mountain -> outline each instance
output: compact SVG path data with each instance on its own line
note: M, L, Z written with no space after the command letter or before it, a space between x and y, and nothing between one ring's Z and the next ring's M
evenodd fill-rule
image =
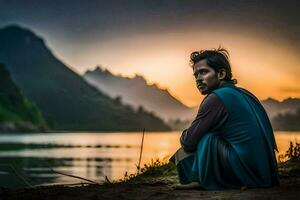
M271 122L274 130L287 131L293 131L300 130L300 99L298 98L287 98L280 102L280 101L270 98L267 99L262 101L261 101L264 107L267 112Z
M33 131L43 131L47 129L47 124L41 113L37 107L31 102L23 96L20 90L11 79L9 72L5 69L4 65L0 64L0 132L14 132L18 131L22 132Z
M113 99L91 86L79 75L73 71L57 58L53 54L47 47L43 39L34 34L32 31L16 26L8 26L0 29L0 62L4 63L11 75L13 79L20 88L26 97L36 103L44 115L48 123L52 126L54 130L83 131L138 131L144 128L147 130L170 130L170 127L165 124L162 120L151 113L147 112L141 108L136 112L129 106L125 106L117 99Z
M190 120L194 117L196 113L198 108L189 108L183 104L169 93L168 90L160 89L156 84L148 85L145 79L141 76L137 75L133 78L124 77L117 75L112 74L111 72L106 69L102 69L101 67L96 67L94 71L87 70L83 76L86 81L93 86L97 88L107 94L113 98L120 98L123 102L132 106L135 108L142 106L147 110L153 112L162 118L166 121L174 120L178 119L183 120Z
M296 131L300 130L300 106L296 111L292 113L288 112L281 114L281 113L274 117L272 120L273 129L275 130L288 131Z
M187 107L175 98L166 90L160 89L156 84L148 85L145 79L141 76L137 75L133 78L130 78L112 74L109 70L97 66L94 70L87 70L83 76L88 83L114 98L118 98L119 100L136 108L142 105L145 109L153 112L164 119L175 130L180 130L186 128L191 122L191 121L196 115L198 107L192 108ZM272 124L276 130L287 130L288 124L287 122L284 127L279 121L288 118L289 119L297 117L296 112L299 107L300 110L300 99L296 98L288 98L280 102L280 101L270 98L261 101L262 104L267 112ZM295 125L291 125L291 127L296 127Z
M282 101L281 102L277 100L270 98L265 99L267 100L262 100L261 102L268 114L270 118L274 118L276 116L280 114L290 113L292 114L296 113L297 109L300 108L300 99L298 98L289 98L285 99Z

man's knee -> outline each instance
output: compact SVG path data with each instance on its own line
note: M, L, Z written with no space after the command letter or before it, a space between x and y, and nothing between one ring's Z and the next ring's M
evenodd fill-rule
M219 138L218 134L216 133L218 132L208 132L210 133L206 133L201 139L197 145L197 151L202 149L203 147L204 146L210 142L212 140L218 140Z

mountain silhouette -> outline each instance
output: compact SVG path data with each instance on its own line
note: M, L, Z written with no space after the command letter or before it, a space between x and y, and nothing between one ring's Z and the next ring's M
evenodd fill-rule
M298 98L289 98L282 100L284 101L279 101L275 99L271 98L267 98L267 99L261 101L261 102L268 114L270 118L273 118L278 115L288 113L295 114L298 108L300 108L300 99Z
M275 130L288 131L296 131L300 130L300 106L299 108L295 110L296 111L292 113L288 112L281 114L281 113L274 117L272 120L273 129Z
M16 132L16 131L20 132L44 131L48 128L46 122L38 108L31 102L23 96L20 90L11 79L9 72L5 69L4 65L0 64L0 131L3 132Z
M26 97L36 103L44 115L47 121L54 130L74 130L83 131L87 130L94 131L115 131L119 130L126 131L136 131L145 128L148 130L170 130L170 128L159 118L141 108L136 112L129 106L125 106L117 99L113 99L91 86L79 75L73 71L57 58L53 54L47 47L43 39L36 35L30 30L15 25L5 27L0 30L0 62L4 63L10 73L12 78L20 88Z
M262 101L262 103L269 116L270 119L274 130L287 131L293 131L300 130L300 99L298 98L289 98L282 100L284 101L280 101L270 98L267 99Z
M123 77L119 75L114 75L108 70L102 68L98 66L93 70L87 70L83 76L88 83L114 98L120 96L123 102L132 106L135 108L142 106L147 110L151 111L162 118L167 121L178 119L183 120L190 120L194 117L196 113L198 108L190 108L186 106L178 100L171 95L168 90L160 89L156 84L148 85L145 79L141 76L137 75L133 78Z
M93 70L87 70L83 76L88 83L114 98L118 98L123 102L137 108L141 106L161 117L175 130L180 130L188 127L192 120L196 115L198 107L190 108L181 103L180 101L175 98L166 90L160 89L156 84L148 85L145 79L141 76L137 75L133 78L124 77L120 75L114 75L107 69L98 66ZM284 126L278 122L286 116L290 119L296 116L297 109L300 109L300 98L288 98L280 102L275 99L269 98L261 101L273 125L276 130L287 130L288 124L286 121ZM291 127L296 127L295 125L291 125Z

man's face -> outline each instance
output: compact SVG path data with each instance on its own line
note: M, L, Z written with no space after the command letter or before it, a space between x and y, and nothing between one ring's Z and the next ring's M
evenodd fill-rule
M205 58L204 60L201 60L194 65L193 72L194 76L196 80L196 84L198 89L201 93L203 95L208 94L213 90L219 87L220 83L220 81L218 78L217 74L214 69L208 66Z

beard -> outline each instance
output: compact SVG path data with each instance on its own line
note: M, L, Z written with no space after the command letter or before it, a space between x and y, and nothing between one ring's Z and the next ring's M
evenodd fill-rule
M211 81L215 83L211 84L212 85L202 83L200 84L197 83L197 87L201 94L204 95L211 93L211 92L219 87L220 83L218 80L217 76L213 77L213 79L217 80L215 81Z
M201 88L200 86L198 87L197 85L198 89L202 95L205 95L211 92L209 88L205 85L201 85Z

